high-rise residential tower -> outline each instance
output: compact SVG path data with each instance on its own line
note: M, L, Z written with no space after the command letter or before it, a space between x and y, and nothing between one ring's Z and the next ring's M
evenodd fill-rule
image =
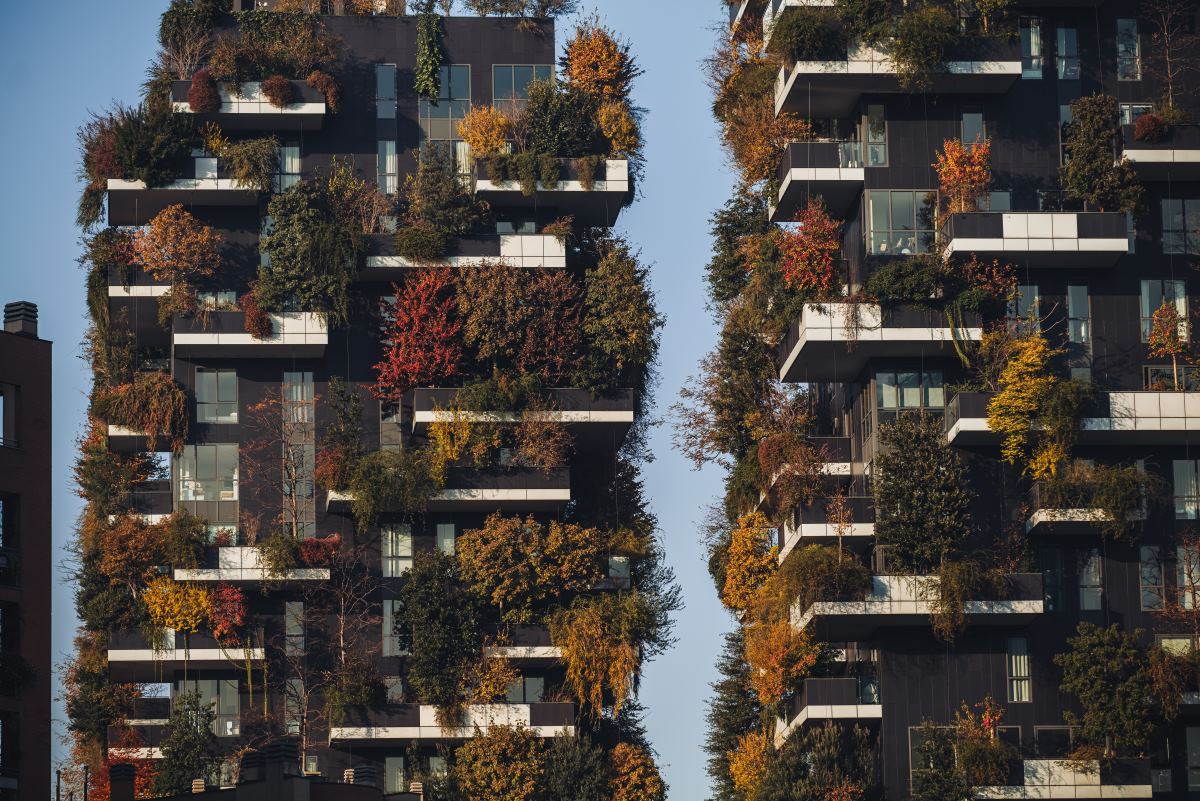
M628 799L661 799L665 791L641 726L635 688L641 665L667 645L676 592L638 478L660 321L637 251L609 229L635 196L642 165L639 113L630 91L639 71L628 43L594 17L556 33L555 22L574 2L237 2L174 0L161 19L160 51L141 103L96 117L80 132L86 186L78 215L85 230L94 386L76 474L86 507L78 533L78 655L66 679L75 753L105 792L108 764L135 764L137 786L163 795L251 782L265 754L297 754L287 772L403 793L422 781L426 798L526 798L627 788Z
M1197 451L1200 402L1193 322L1200 238L1199 8L1183 0L965 3L750 0L728 4L730 25L709 65L716 114L739 179L732 198L713 216L714 256L707 270L712 302L722 325L719 345L684 394L681 442L696 462L719 461L730 467L726 496L712 517L711 573L738 623L721 660L708 744L715 799L852 798L1181 798L1200 789Z
M51 731L49 719L52 667L50 637L51 539L51 342L38 336L38 306L22 301L5 304L4 327L0 334L0 799L49 797Z

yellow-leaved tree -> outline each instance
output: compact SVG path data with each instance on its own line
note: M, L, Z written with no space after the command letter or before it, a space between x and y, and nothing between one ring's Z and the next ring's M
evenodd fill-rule
M652 756L645 748L634 744L622 742L615 746L610 756L612 767L612 777L610 785L612 792L612 801L663 801L666 796L666 787Z
M142 594L151 620L155 625L185 633L193 633L199 630L202 624L208 619L210 611L210 600L208 592L204 587L184 582L176 582L169 578L163 577L150 582Z
M725 577L720 599L726 607L739 613L744 613L749 609L759 589L773 570L777 551L769 542L769 522L761 512L753 512L741 516L732 532L725 567Z
M465 798L495 801L532 801L538 797L543 771L543 748L540 740L524 727L491 726L486 733L469 740L455 752L454 775Z
M768 757L768 735L759 729L747 733L738 738L736 747L727 754L730 778L736 790L748 798L752 798L761 781L767 767Z
M474 158L487 158L506 151L508 142L512 134L512 122L502 111L490 105L473 106L458 124L458 134L467 144Z
M560 611L551 618L552 641L562 649L562 657L566 667L566 679L582 708L600 716L607 707L611 707L615 715L633 690L636 675L640 665L638 642L639 634L653 628L653 612L639 592L632 592L619 595L610 594L579 600L568 609Z
M1015 339L1008 361L1000 372L997 391L987 406L988 427L1001 436L1001 456L1007 463L1020 466L1035 479L1053 476L1059 466L1069 455L1069 432L1048 430L1037 424L1046 414L1061 380L1052 372L1051 361L1062 352L1051 347L1040 331Z
M990 154L990 140L986 139L972 143L963 144L959 139L945 139L941 152L937 153L934 167L938 175L940 192L947 202L947 210L950 214L976 211L979 198L988 191L991 183Z
M781 700L786 691L793 687L813 669L822 651L822 644L815 642L807 630L797 630L787 619L771 622L757 622L746 627L744 631L746 661L750 667L750 684L762 705L768 706Z

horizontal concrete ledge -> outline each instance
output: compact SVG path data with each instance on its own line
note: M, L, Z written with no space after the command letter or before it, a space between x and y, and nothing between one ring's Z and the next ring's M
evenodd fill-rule
M484 654L485 658L506 658L512 660L521 660L525 661L538 660L557 660L562 658L562 648L558 646L496 646L484 648Z
M110 285L108 289L109 298L157 298L165 295L172 289L171 285Z
M107 652L109 662L149 662L182 661L199 662L231 660L235 663L243 663L247 657L246 650L237 648L228 649L220 648L196 648L188 649L170 648L158 650L146 648L144 649L111 649ZM261 661L265 659L265 651L261 648L251 648L249 652L250 661Z
M463 421L499 424L516 423L524 419L571 424L602 423L634 423L634 411L630 409L624 410L592 411L588 410L560 410L523 413L437 410L421 410L414 413L414 424L429 424L441 422Z
M776 723L774 741L777 748L782 746L791 735L809 721L882 719L883 715L882 704L855 704L853 705L812 705L804 707L796 718L786 725L782 719L777 719Z

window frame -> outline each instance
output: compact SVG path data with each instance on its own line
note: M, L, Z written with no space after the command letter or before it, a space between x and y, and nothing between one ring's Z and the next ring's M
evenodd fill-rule
M866 192L867 212L867 223L865 230L868 256L901 256L926 254L933 245L936 229L937 190L928 189L871 189ZM896 227L896 197L911 196L912 206L912 228ZM876 229L877 205L885 195L886 199L887 228ZM877 244L882 236L884 241L882 245ZM928 228L921 226L928 223ZM897 246L892 249L893 242Z
M1142 69L1140 39L1140 33L1137 18L1116 18L1115 38L1117 54L1117 78L1119 82L1129 82L1142 80ZM1122 41L1123 33L1122 28L1127 25L1132 27L1132 50L1124 50L1130 43Z
M238 389L237 369L223 368L195 367L196 420L198 424L236 424L239 420ZM208 392L207 385L209 375L212 379L215 398L210 400L204 397ZM221 413L222 407L226 407L226 413ZM225 384L225 379L231 379L229 383ZM228 411L228 406L232 406L232 412ZM213 406L216 411L211 413ZM231 394L225 391L231 389Z
M1032 675L1030 653L1027 637L1008 637L1006 643L1005 661L1006 681L1006 692L1008 703L1032 703Z

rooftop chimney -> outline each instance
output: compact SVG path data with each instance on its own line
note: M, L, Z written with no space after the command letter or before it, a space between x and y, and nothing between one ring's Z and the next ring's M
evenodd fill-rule
M36 338L38 334L38 312L36 304L26 301L18 301L4 305L4 328L6 332L25 335Z
M124 763L119 763L109 766L110 801L135 801L135 768L132 764Z

